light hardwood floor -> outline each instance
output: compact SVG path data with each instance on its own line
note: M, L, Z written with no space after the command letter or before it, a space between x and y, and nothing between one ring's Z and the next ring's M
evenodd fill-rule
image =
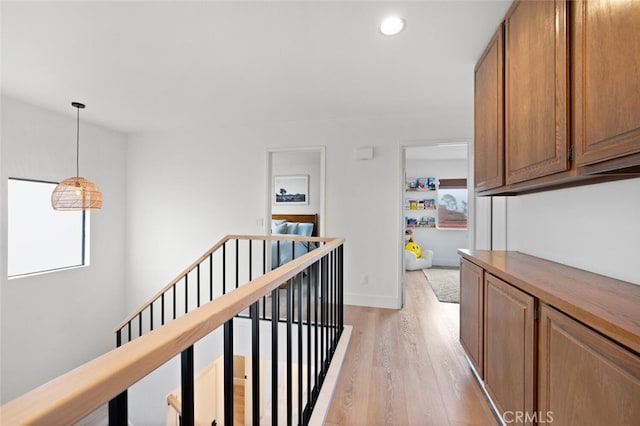
M326 420L327 426L340 425L497 425L496 421L483 394L468 365L458 340L459 304L439 303L421 271L407 271L405 283L405 307L400 310L345 306L345 323L353 326L352 336Z

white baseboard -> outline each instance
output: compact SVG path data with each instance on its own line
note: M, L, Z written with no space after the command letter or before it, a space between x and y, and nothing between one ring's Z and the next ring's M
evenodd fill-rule
M344 293L344 305L351 305L372 307L394 309L401 309L401 302L395 297L381 296L357 294Z

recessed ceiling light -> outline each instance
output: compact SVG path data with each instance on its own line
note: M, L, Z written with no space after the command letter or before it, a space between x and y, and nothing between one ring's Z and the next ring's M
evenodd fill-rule
M405 25L405 21L401 18L395 16L391 16L384 19L380 26L380 30L381 34L388 36L395 35L399 33L404 29Z

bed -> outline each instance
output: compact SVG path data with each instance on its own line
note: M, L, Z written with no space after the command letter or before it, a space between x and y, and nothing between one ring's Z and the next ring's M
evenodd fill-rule
M271 230L272 235L318 237L318 231L317 214L273 214ZM271 256L272 269L276 268L292 260L301 256L318 247L315 242L279 240L281 241L272 241Z

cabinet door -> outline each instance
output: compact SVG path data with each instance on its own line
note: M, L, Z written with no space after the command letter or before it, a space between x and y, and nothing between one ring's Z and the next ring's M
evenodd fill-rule
M483 367L483 331L484 281L483 276L484 272L482 268L464 259L461 259L460 268L460 342L481 379L484 375Z
M538 394L538 408L539 414L554 424L597 425L640 425L640 357L628 351L569 317L543 304L541 312L539 349L540 353Z
M504 184L504 101L503 94L504 74L503 53L504 49L503 32L502 24L489 44L476 66L474 76L474 153L475 189L479 191L500 187Z
M485 387L502 416L506 411L534 413L535 361L535 301L533 297L513 287L489 273L485 273L485 330L484 375ZM528 420L523 424L531 424Z
M573 2L573 34L572 64L574 68L573 103L574 115L573 132L577 165L587 165L640 151L640 1L589 0Z
M551 1L516 1L508 13L505 22L505 116L506 184L512 184L568 170L567 73L566 1Z

